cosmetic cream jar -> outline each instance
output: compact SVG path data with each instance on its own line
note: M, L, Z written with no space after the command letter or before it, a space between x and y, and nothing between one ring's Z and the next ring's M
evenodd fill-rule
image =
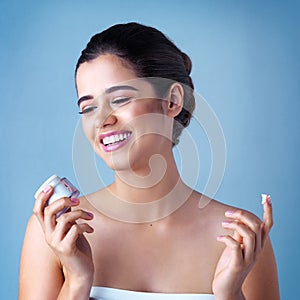
M78 197L80 193L78 189L66 178L65 177L61 178L57 175L53 175L45 181L36 192L34 196L36 200L38 196L47 186L51 185L54 188L53 193L49 199L47 205L48 205L61 198L66 197ZM69 208L70 207L65 207L64 209L57 214L57 217L66 212Z

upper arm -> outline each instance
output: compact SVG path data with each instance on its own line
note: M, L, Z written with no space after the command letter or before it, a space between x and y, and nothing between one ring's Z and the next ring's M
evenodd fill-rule
M20 264L19 289L19 300L52 299L56 299L63 284L63 276L61 267L57 258L45 241L44 235L41 226L35 216L32 216L29 220L24 240L21 257Z
M265 245L263 250L260 256L256 262L253 268L248 275L244 283L243 287L243 291L246 299L253 300L262 300L260 299L269 300L280 300L279 290L277 270L275 259L271 243L269 238L268 238Z

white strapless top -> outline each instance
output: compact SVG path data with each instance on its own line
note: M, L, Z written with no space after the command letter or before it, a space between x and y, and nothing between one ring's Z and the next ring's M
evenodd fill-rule
M211 294L177 294L163 293L141 292L133 291L121 289L93 286L90 293L90 300L152 300L156 299L169 300L213 300L214 296Z

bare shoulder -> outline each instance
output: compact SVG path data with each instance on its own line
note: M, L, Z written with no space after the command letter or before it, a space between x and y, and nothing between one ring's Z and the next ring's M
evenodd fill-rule
M56 257L52 251L46 243L44 233L42 228L36 217L33 214L29 219L27 226L23 245L22 254L24 254L24 252L28 255L32 254L35 255L33 252L47 255L48 256L57 261ZM35 258L38 259L38 257Z
M105 187L104 189L98 190L94 192L84 195L79 198L80 202L80 204L79 208L92 212L94 212L96 209L95 205L99 200L99 199L107 197L107 190Z
M276 262L270 238L267 238L266 242L262 252L256 261L254 266L246 278L243 286L243 290L244 294L247 299L273 299L275 300L280 299L279 285L278 280L278 274Z
M226 211L236 210L239 208L224 203L217 200L209 197L196 191L194 191L190 201L188 202L190 203L189 208L194 212L193 214L196 219L203 219L203 218L212 225L216 223L218 223L218 224L224 220Z
M246 209L230 205L215 199L213 199L196 191L195 190L192 197L193 209L195 209L200 214L204 214L211 221L215 220L217 222L224 220L226 211L239 211L243 213L249 214L258 218L256 215Z
M56 299L63 280L59 261L46 242L42 228L37 219L33 214L29 219L24 239L22 250L20 263L19 286L19 299L41 299L47 295L47 299Z
M218 235L231 234L231 231L227 229L225 230L222 226L222 221L229 221L225 214L227 212L231 211L240 212L241 214L245 214L250 215L255 218L259 221L259 217L249 211L245 209L230 205L208 197L196 191L194 191L192 196L182 211L182 215L187 215L182 217L185 221L190 223L194 228L198 230L201 235L207 237L207 239L212 236L215 240ZM221 243L216 243L219 245ZM220 246L223 248L223 245Z
M265 245L261 253L257 259L251 271L247 276L243 285L243 289L246 299L280 299L279 292L277 270L276 263L270 238L267 238ZM207 234L205 238L209 241L209 236L214 236L221 234L231 234L228 230L224 230L221 225L222 221L226 220L225 211L233 211L250 216L254 219L261 220L261 218L253 213L245 209L233 206L231 206L209 198L198 193L195 193L195 199L200 196L200 200L198 200L197 206L193 203L193 208L196 212L198 208L198 213L193 214L198 225L198 230L203 224L203 220L201 225L201 219L206 219L206 229L203 235ZM211 243L215 248L211 247L211 253L217 254L216 259L221 253L223 247L225 246Z

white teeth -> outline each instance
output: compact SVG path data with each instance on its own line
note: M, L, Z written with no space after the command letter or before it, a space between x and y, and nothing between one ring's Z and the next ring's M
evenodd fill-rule
M131 133L121 133L119 134L108 136L104 138L103 139L103 144L105 145L112 144L117 142L122 141L128 138L131 134Z
M103 144L105 145L109 144L110 137L109 139L109 137L105 137L103 140Z
M110 138L110 143L114 143L115 142L115 138L116 137L112 136Z

